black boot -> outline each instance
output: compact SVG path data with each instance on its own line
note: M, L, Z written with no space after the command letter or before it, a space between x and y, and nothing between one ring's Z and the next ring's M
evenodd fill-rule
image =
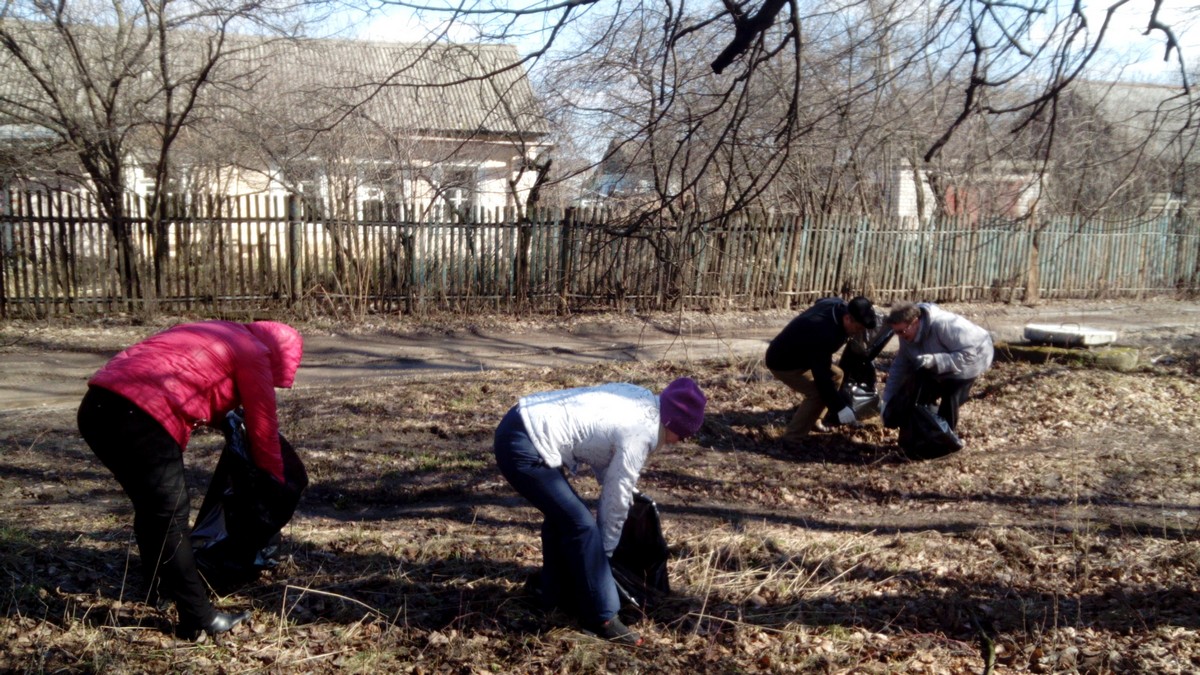
M217 611L209 621L200 626L189 625L181 623L177 632L180 637L191 640L197 639L202 631L209 636L215 637L227 632L237 625L249 619L251 612L247 610L237 614L230 614Z
M172 603L171 599L172 595L167 587L159 578L156 578L149 583L148 588L144 593L145 603L149 606L154 607L158 612L163 613L168 611Z
M164 613L169 610L171 603L170 599L163 595L157 590L153 590L148 592L145 598L145 603L154 608L160 613Z

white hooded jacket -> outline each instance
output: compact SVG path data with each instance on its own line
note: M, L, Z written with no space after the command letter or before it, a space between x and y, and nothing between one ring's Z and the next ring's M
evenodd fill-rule
M591 467L602 487L598 508L598 519L606 553L611 556L619 541L641 470L649 454L662 443L658 396L646 389L627 383L612 383L590 387L569 389L533 394L519 399L519 409L525 428L538 452L550 467L565 466L573 475L581 462Z

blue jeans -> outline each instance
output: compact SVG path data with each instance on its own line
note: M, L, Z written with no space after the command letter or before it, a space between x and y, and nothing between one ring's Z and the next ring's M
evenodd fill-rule
M541 532L543 548L542 586L546 599L575 614L584 624L600 624L614 617L620 608L618 593L597 521L566 479L561 470L547 465L535 448L527 432L517 407L512 407L496 430L494 450L498 467L509 483L544 515Z

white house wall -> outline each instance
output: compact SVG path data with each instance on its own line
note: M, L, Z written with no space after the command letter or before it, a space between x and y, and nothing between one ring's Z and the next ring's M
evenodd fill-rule
M892 170L892 174L888 183L889 187L887 199L890 214L906 219L915 219L920 215L926 219L930 218L935 206L934 194L925 171L920 171L921 180L919 187L914 179L914 172L907 162L902 162L901 166ZM924 213L920 213L918 197L919 188L924 204Z
M472 183L470 187L473 205L491 212L524 203L536 179L535 171L527 170L518 175L520 166L534 159L547 146L536 146L522 156L520 148L509 143L464 141L444 141L424 144L421 149L428 151L408 158L405 162L406 168L395 171L401 178L394 184L371 183L367 177L355 190L360 207L366 201L386 199L389 192L405 203L415 206L422 213L438 195L438 186L428 181L460 172L470 174ZM290 192L289 187L272 178L270 170L256 171L232 167L225 167L212 173L207 190L212 193L233 196L257 195L284 196ZM319 179L316 186L323 198L328 196L329 188L327 180ZM516 195L511 192L510 181L516 179Z
M889 214L915 223L920 215L927 221L934 215L937 205L927 172L923 170L919 172L921 179L919 187L914 179L914 172L906 162L891 171L884 185L885 201ZM999 216L1023 216L1029 214L1042 194L1040 176L1035 170L1025 171L997 171L973 177L971 181L974 185L987 187L997 191L996 200L1003 199L1004 203L991 204L992 210L985 214ZM919 214L918 204L918 188L924 201L924 213Z

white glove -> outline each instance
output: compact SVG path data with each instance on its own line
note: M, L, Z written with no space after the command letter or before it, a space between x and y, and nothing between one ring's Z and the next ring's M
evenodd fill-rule
M857 421L855 414L850 407L845 407L839 411L837 415L839 422L844 425L851 424Z
M931 354L922 354L917 357L918 366L922 368L933 369L936 365L935 357Z

